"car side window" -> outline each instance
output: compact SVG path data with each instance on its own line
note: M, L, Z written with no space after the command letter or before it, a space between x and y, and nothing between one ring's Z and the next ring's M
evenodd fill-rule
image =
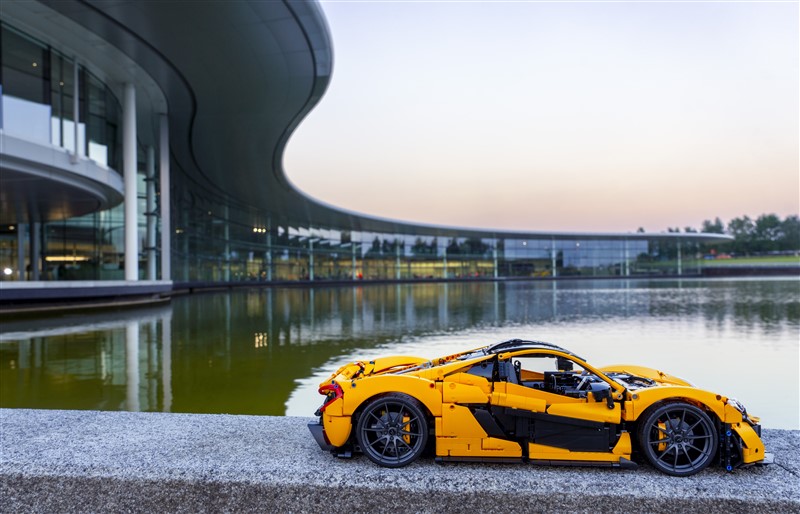
M597 388L608 387L605 383L595 375L568 359L547 354L540 355L529 355L510 359L518 377L518 383L524 386L542 390L551 393L578 398L587 398L587 393Z

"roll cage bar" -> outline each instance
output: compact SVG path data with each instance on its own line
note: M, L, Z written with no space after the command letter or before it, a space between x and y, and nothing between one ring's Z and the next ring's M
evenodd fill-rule
M559 351L571 356L579 359L585 362L586 360L579 356L559 346L545 342L539 341L516 339L512 339L489 346L485 350L487 354L498 354L504 352L510 352L529 349L546 349Z

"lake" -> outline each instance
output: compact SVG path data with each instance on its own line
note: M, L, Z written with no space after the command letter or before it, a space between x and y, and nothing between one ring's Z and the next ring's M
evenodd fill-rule
M561 345L597 365L628 363L650 366L681 377L702 388L739 399L768 428L800 429L800 279L794 278L742 279L588 280L501 282L468 282L238 290L178 296L158 307L19 318L4 315L0 329L0 408L84 409L311 416L321 402L317 384L343 363L396 353L435 357L512 338L535 339Z

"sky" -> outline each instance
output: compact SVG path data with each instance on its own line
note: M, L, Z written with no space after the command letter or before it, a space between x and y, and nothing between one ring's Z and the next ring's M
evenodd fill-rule
M800 41L798 2L784 2L352 2L322 1L333 41L334 63L330 88L289 140L283 164L291 183L314 199L354 212L386 218L446 226L535 231L664 231L669 227L700 227L703 221L773 213L783 217L800 213Z

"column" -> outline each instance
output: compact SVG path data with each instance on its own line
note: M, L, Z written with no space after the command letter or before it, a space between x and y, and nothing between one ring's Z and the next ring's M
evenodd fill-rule
M400 280L401 276L401 269L400 252L401 252L399 240L395 240L396 265L395 276L395 280Z
M498 241L496 240L495 239L494 244L492 251L493 263L493 276L495 279L498 278L498 256L497 247Z
M147 146L146 163L146 218L147 222L146 229L146 250L147 267L146 280L156 280L156 231L157 213L155 205L155 150L153 146Z
M625 277L630 276L630 263L629 248L628 241L626 238L624 241L624 273Z
M677 245L677 273L678 275L682 275L682 247L681 242L682 241L678 240Z
M171 281L171 232L170 209L170 174L168 119L166 114L160 114L159 145L159 181L160 187L159 212L161 220L161 280Z
M31 269L30 280L35 281L40 281L40 256L41 252L40 247L40 222L33 222L30 225L29 244L30 242L29 263Z
M79 68L80 68L77 57L74 58L73 75L73 115L74 119L73 126L73 152L70 159L72 164L78 164L79 158L83 156L83 150L79 142L80 105L79 82Z
M309 280L314 281L314 260L313 239L309 236L309 245L308 249L309 253L309 270L308 272Z
M352 274L352 280L357 280L356 259L356 246L355 242L351 240L351 246L352 262L351 266Z
M17 280L22 281L26 280L25 255L25 237L27 230L27 225L23 223L18 223L17 228Z
M126 82L124 91L123 112L123 163L124 185L124 220L125 242L124 259L125 281L138 281L138 256L137 171L137 154L136 99L135 88L133 84Z
M557 249L554 237L551 241L551 261L552 277L555 278L557 277Z

